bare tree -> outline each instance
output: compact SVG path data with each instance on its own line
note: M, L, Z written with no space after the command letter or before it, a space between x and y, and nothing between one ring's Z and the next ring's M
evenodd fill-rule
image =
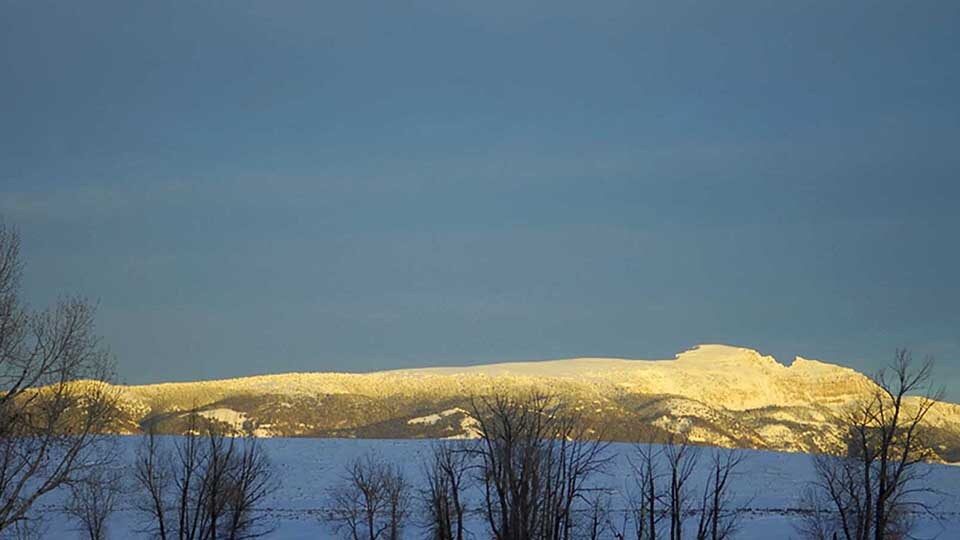
M837 535L847 540L894 540L908 537L911 524L910 516L913 511L930 511L917 495L930 491L923 483L924 469L917 466L935 457L923 421L941 395L931 389L932 361L928 360L916 366L907 350L898 350L891 365L874 376L875 389L852 406L844 421L845 432L842 451L836 455L816 455L814 462L817 478L806 502L816 512L808 512L808 518L800 527L810 538L816 538L822 533ZM827 505L832 509L829 513L820 510ZM822 521L816 523L809 522L815 518Z
M636 452L635 461L630 459L635 485L627 488L627 500L631 519L637 540L654 540L658 537L657 528L665 513L660 508L663 497L659 482L663 476L659 462L663 453L663 449L652 442L638 443L635 447ZM647 441L653 441L652 437Z
M624 489L619 492L624 507L618 511L611 508L608 512L608 529L615 540L648 540L647 511L643 492L634 485L629 484L640 484L637 476L633 475Z
M802 512L798 521L794 524L794 528L801 538L809 540L837 540L837 520L825 497L819 492L817 487L807 486L800 495L800 505Z
M227 537L231 540L243 540L262 536L272 531L272 527L264 518L261 512L263 503L278 487L273 468L258 440L254 438L246 438L228 467L227 484L224 491L226 509L226 523Z
M170 463L174 489L171 501L170 506L175 509L175 531L179 540L198 540L208 535L208 517L205 510L209 496L207 489L209 485L204 479L207 461L200 432L200 416L192 412L189 416L188 429L183 439L174 440L174 449L164 461Z
M44 495L84 477L88 471L103 466L113 455L99 451L103 433L111 431L117 416L117 393L106 382L113 376L113 361L94 330L94 307L82 298L64 297L50 310L31 312L20 299L20 282L23 266L20 259L20 237L16 231L0 224L0 532L26 519L34 504Z
M329 493L330 503L330 508L325 518L332 526L335 532L351 540L363 540L369 538L378 538L382 532L379 528L374 528L374 521L380 510L380 498L373 499L364 496L368 489L364 480L358 487L356 477L349 473L344 482L332 488Z
M161 439L151 430L144 439L136 457L134 478L141 492L136 507L147 518L145 531L160 539L197 540L240 540L260 537L271 531L269 520L258 508L276 488L273 470L262 448L256 440L227 437L213 425L202 426L199 415L191 411L186 436Z
M729 538L736 532L740 519L740 515L733 506L734 502L731 484L731 477L742 463L745 458L745 453L737 450L726 450L714 449L711 455L709 475L704 484L704 489L700 506L700 517L697 530L697 540L724 540Z
M587 540L599 540L605 538L610 534L616 535L611 516L611 500L610 493L606 490L598 489L588 493L583 494L582 499L585 504L583 510L584 518L578 524L576 538Z
M698 508L689 483L700 462L701 448L691 445L685 433L671 435L662 446L654 443L655 437L646 437L648 442L635 445L635 456L629 460L633 473L622 493L624 505L622 520L610 526L614 536L619 539L654 540L660 537L661 521L669 517L669 537L673 540L683 538L686 520L693 514L699 514L696 532L697 540L729 538L736 529L739 519L732 505L733 497L730 481L731 476L744 459L744 453L733 450L715 450L712 456L710 472Z
M663 453L668 471L669 483L666 496L670 520L670 540L682 540L684 520L692 508L692 498L688 484L691 477L698 464L700 448L690 445L686 435L672 435L667 444L663 449Z
M64 509L65 513L79 523L81 530L88 540L104 540L107 536L107 519L116 510L122 491L122 478L119 472L114 469L94 470L86 477L70 486L71 493Z
M47 535L49 524L40 517L28 517L15 523L5 530L3 538L13 540L43 540Z
M167 509L169 494L172 488L175 476L172 463L167 452L160 446L161 442L151 426L138 448L133 469L134 484L139 488L134 504L139 513L147 517L147 527L142 531L162 540L180 536L168 533L170 516Z
M388 527L386 533L387 540L399 540L409 517L411 503L410 486L407 480L398 467L388 467L388 474L385 475L383 483L387 501L387 515Z
M368 454L350 463L342 482L330 491L332 507L326 518L338 533L352 540L399 540L407 520L410 506L410 487L399 467L385 462L373 454Z
M431 540L463 540L466 530L464 524L465 511L464 492L468 483L471 464L471 451L462 444L435 443L432 448L432 454L424 467L425 488L421 490L421 500L426 518L426 524Z
M502 394L472 400L471 418L477 423L480 439L476 452L484 498L482 512L494 538L498 540L565 540L571 537L575 524L574 505L582 500L591 476L603 469L609 459L606 455L607 444L600 433L591 432L581 416L558 399L542 394L514 397Z

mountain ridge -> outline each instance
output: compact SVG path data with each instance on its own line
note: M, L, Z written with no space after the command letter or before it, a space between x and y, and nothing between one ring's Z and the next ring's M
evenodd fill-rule
M164 432L182 432L187 411L193 410L238 432L261 436L403 438L471 436L468 414L470 396L535 389L561 395L579 406L591 422L605 425L612 440L635 441L644 433L663 436L683 429L694 441L721 446L794 451L821 451L837 444L841 429L840 416L847 405L876 388L868 377L850 368L798 356L789 366L749 348L706 343L675 355L674 359L654 360L591 357L525 362L506 362L470 366L410 368L366 373L311 372L265 375L205 381L118 386L125 419L122 432L139 433L149 424ZM946 461L960 461L960 404L940 403L931 414L930 423L944 442L938 452Z

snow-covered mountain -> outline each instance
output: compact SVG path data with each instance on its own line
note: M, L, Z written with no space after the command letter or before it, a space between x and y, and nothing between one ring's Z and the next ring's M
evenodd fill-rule
M536 389L564 396L575 403L589 420L604 427L604 434L613 440L626 441L660 437L683 428L694 440L718 446L809 452L827 448L837 442L839 413L853 400L875 388L867 377L849 368L799 357L788 367L751 349L717 345L701 345L670 360L637 360L593 358L399 370L363 374L331 373L294 373L223 380L122 387L122 403L127 419L125 430L136 433L148 422L155 422L162 431L177 432L184 430L184 411L197 407L205 417L258 436L297 436L383 438L467 437L473 433L467 413L471 396ZM945 461L960 461L960 404L940 403L928 416L942 443L937 451Z

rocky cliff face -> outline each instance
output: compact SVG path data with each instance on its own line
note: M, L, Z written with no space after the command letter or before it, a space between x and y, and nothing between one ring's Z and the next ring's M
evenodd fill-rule
M146 422L155 422L161 431L177 432L183 429L185 411L197 407L203 416L242 432L263 436L366 437L375 438L470 437L474 431L467 413L471 397L498 391L516 392L535 389L559 395L574 403L590 421L602 426L610 439L624 441L661 436L683 429L696 441L721 446L794 451L818 451L835 444L839 433L838 417L851 402L875 388L866 376L844 367L798 357L789 367L753 350L719 345L701 345L670 360L631 360L594 358L389 371L368 374L304 373L263 376L226 380L122 387L127 432L138 432ZM942 442L938 451L946 461L960 461L960 406L942 402L929 417Z

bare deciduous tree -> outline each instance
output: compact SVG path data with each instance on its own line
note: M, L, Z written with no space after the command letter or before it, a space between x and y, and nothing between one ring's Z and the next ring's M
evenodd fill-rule
M352 540L399 540L408 517L410 506L410 487L400 468L385 462L373 454L368 454L351 463L347 468L343 482L332 489L330 495L332 507L326 517L338 533Z
M421 490L421 500L426 518L426 527L432 540L463 540L466 531L464 522L465 510L464 491L468 484L471 464L471 451L463 444L435 443L432 448L432 454L424 468L425 488Z
M745 458L745 454L737 450L726 450L714 449L711 455L709 474L704 484L704 489L700 506L700 517L697 530L697 540L725 540L731 537L736 531L739 524L740 516L734 507L733 492L731 486L731 477L741 465Z
M388 468L388 472L383 479L383 485L387 500L387 510L388 524L386 535L386 540L399 540L408 519L411 502L410 485L398 467L394 466Z
M240 540L260 537L271 531L269 520L258 508L276 488L273 470L262 448L256 439L227 437L213 425L202 426L198 413L190 412L187 434L182 437L160 437L151 431L144 438L135 460L134 479L140 490L136 508L147 518L145 531L162 540L174 539L183 540Z
M116 509L122 493L122 477L119 471L114 469L92 470L88 476L74 483L70 487L71 493L64 510L66 514L78 522L81 530L88 540L104 540L107 536L107 519Z
M636 461L631 460L631 466L633 470L635 486L627 488L627 498L631 518L635 532L635 538L638 540L657 539L657 526L664 516L664 512L659 510L662 497L659 481L662 477L659 462L664 450L651 442L636 444ZM623 534L626 534L625 526Z
M23 266L20 259L20 238L17 232L0 224L0 532L27 519L34 504L45 495L86 476L87 471L103 466L113 455L99 450L103 434L110 431L116 418L116 392L106 383L113 375L112 359L94 332L94 307L82 298L63 298L53 308L39 312L31 312L20 299L20 282Z
M909 536L911 512L929 510L917 495L929 491L923 484L924 469L918 465L935 457L923 421L941 394L931 390L932 361L928 360L916 366L907 350L898 350L891 366L872 377L877 388L852 407L845 419L844 449L836 455L819 455L814 460L817 479L806 498L807 518L798 529L810 538L820 538L824 535L835 535L848 540L895 540Z
M16 522L4 531L4 538L8 538L11 540L44 540L48 531L48 523L40 517L29 517Z
M666 494L666 499L670 521L670 540L682 540L684 521L692 508L692 498L688 483L699 461L700 448L690 445L686 435L672 435L663 449L663 453L666 463L669 482Z
M271 464L256 438L245 438L242 445L228 464L226 482L224 492L227 511L225 517L228 537L234 540L244 540L264 535L272 529L260 512L265 501L278 487Z
M591 476L603 469L609 459L606 455L607 443L602 441L602 434L591 432L581 416L558 399L546 395L533 393L519 398L502 394L473 400L471 416L477 424L480 440L475 449L484 497L482 510L493 537L499 540L565 540L570 538L575 524L574 505L582 499Z
M660 537L661 520L669 518L669 538L674 539L683 538L686 522L692 515L699 514L696 535L697 540L731 538L740 519L733 505L733 493L731 487L731 476L745 458L741 451L715 449L711 457L711 466L703 488L703 493L698 505L690 485L694 473L699 467L701 448L691 445L684 432L669 437L663 445L654 444L655 438L646 436L647 442L637 444L635 456L629 460L633 473L622 493L625 508L622 517L617 523L611 522L611 530L617 539L655 540Z
M800 505L802 512L798 521L794 524L794 528L801 538L809 540L837 540L837 522L830 504L820 492L818 487L806 486L800 496Z
M620 510L609 509L608 514L608 528L613 538L617 540L645 540L649 539L648 530L647 510L643 492L637 487L641 484L637 476L632 476L623 490L619 492L623 506Z
M176 533L167 535L170 517L167 506L169 495L175 479L175 473L167 448L161 448L161 442L152 427L143 438L137 452L133 469L134 481L139 490L139 496L134 498L136 509L143 515L148 517L146 528L142 531L162 540L179 537Z
M617 535L613 528L611 502L610 493L606 490L597 489L590 493L583 494L581 498L585 503L583 510L583 518L578 522L576 538L587 540L600 540L612 534Z

